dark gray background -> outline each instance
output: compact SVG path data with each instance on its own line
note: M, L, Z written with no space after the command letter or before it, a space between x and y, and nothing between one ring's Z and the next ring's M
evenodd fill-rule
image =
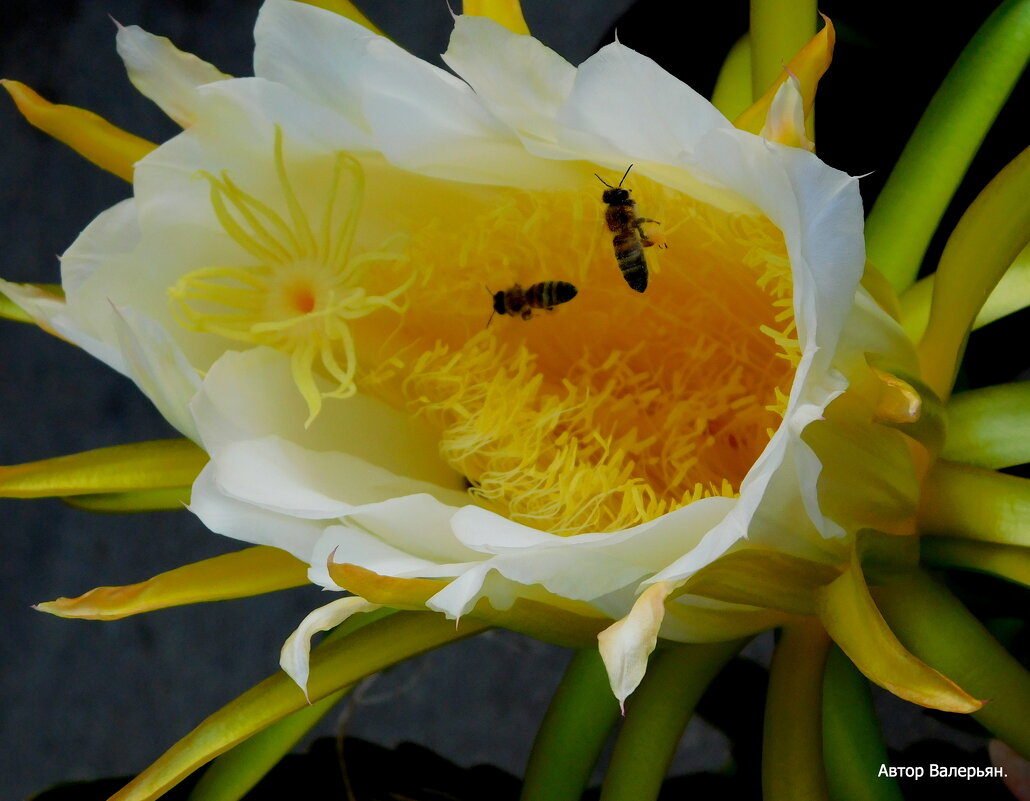
M246 600L168 610L110 623L59 620L30 610L30 603L81 593L95 586L131 583L182 564L238 548L238 544L208 533L187 513L100 517L68 508L56 501L0 500L3 552L0 569L0 799L17 799L59 781L138 772L205 716L277 668L279 645L305 613L328 598L312 587ZM94 109L117 124L159 142L176 128L129 85L114 50L114 28L106 14L162 35L235 75L250 74L251 30L258 3L229 0L103 0L8 1L0 9L0 76L23 80L50 99ZM487 760L519 773L548 698L569 654L508 633L492 633L399 667L376 683L350 719L349 732L389 745L409 738L465 765ZM0 464L12 464L114 444L175 435L131 384L77 350L28 327L0 320ZM57 281L57 258L95 214L129 194L128 184L100 171L23 122L6 99L0 97L0 130L6 146L0 156L0 275L16 281ZM537 36L576 63L588 54L629 0L567 3L524 2L529 23ZM429 58L445 49L450 20L444 2L369 0L365 7L371 17L414 53ZM727 753L717 733L695 720L681 751L680 770L719 766ZM890 699L882 702L895 746L943 729L913 709ZM703 28L683 31L683 54L697 60L709 37ZM769 649L768 637L753 652L760 656ZM735 2L738 14L742 20L747 3ZM672 22L655 16L656 26Z

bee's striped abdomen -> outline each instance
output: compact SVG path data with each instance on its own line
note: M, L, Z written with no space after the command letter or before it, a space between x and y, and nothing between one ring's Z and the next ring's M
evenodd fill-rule
M561 281L547 281L534 284L525 290L526 301L528 305L534 308L550 309L558 305L568 302L578 294L578 290L573 284Z
M646 290L648 283L648 271L641 241L634 230L619 233L612 239L616 258L623 277L629 286L634 290L641 293Z
M550 310L573 299L578 294L578 290L573 284L563 281L536 282L523 290L520 284L515 284L507 290L492 293L494 313L520 317L524 320L531 320L533 308Z
M613 240L614 251L622 276L630 287L637 292L644 292L648 284L648 270L643 248L656 244L651 237L646 236L642 223L655 221L637 215L635 202L631 196L631 190L621 186L633 165L631 164L623 175L617 187L613 187L598 175L597 177L607 188L602 195L602 202L606 204L605 219L609 230L615 233Z

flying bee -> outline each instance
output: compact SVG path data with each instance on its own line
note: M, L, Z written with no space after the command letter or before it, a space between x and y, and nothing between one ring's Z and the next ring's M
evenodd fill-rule
M493 310L487 324L487 328L495 314L506 314L514 317L519 315L524 321L532 318L534 309L552 310L556 306L569 302L578 294L578 290L573 284L562 281L546 281L533 284L524 289L518 282L508 289L494 293L487 288L492 297Z
M661 242L647 235L643 227L644 223L661 224L654 220L637 216L635 202L631 197L631 190L621 187L633 165L631 163L622 177L618 186L613 187L602 178L595 174L607 188L603 193L602 200L606 205L605 218L608 227L615 235L613 239L614 252L623 277L631 288L641 293L646 290L648 282L648 271L643 249L657 244L662 247Z

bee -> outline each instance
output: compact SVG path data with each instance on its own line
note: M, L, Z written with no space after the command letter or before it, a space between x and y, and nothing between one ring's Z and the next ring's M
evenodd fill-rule
M633 165L631 163L622 177L618 186L613 187L602 178L595 174L607 188L603 193L602 200L607 206L605 217L608 228L615 234L613 241L614 253L623 277L631 288L638 292L644 292L648 284L648 271L643 249L660 243L648 236L642 224L649 222L659 224L656 220L636 216L636 202L630 198L631 190L622 188L622 184Z
M546 281L533 284L524 289L520 284L515 284L507 290L494 292L487 288L492 298L493 310L487 324L487 328L495 314L507 314L514 317L519 315L524 320L529 320L533 315L533 309L552 310L555 306L570 302L578 293L578 289L573 284L562 281Z

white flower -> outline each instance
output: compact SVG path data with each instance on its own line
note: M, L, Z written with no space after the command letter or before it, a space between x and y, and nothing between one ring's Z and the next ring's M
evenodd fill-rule
M342 17L285 0L267 0L256 27L255 78L213 80L221 75L170 53L170 46L131 28L119 34L137 86L189 127L136 165L134 198L100 215L61 259L68 305L38 310L57 331L136 380L170 421L212 456L194 487L191 508L216 532L285 549L311 564L311 581L339 590L349 565L385 577L437 580L424 605L453 617L471 613L484 597L498 611L521 598L576 610L604 626L637 610L607 638L604 653L620 698L633 689L657 634L686 642L728 639L776 624L780 608L673 591L722 557L743 549L763 549L826 567L847 563L855 532L878 514L884 526L910 512L913 492L881 466L908 457L895 432L871 424L881 387L865 363L868 352L914 373L912 347L859 284L863 271L862 209L856 181L808 153L738 130L698 94L635 51L614 42L576 68L536 41L483 18L458 17L445 61L459 77L437 69ZM632 292L619 275L595 172L612 184L633 164L625 179L642 215L659 219L668 250L646 252L653 279L645 295ZM485 291L554 280L575 283L579 296L540 320L494 319ZM294 644L283 664L303 676L307 651ZM336 616L319 611L310 632L352 611L347 603ZM850 470L858 477L853 492L834 492ZM826 408L847 389L850 400L831 415Z

